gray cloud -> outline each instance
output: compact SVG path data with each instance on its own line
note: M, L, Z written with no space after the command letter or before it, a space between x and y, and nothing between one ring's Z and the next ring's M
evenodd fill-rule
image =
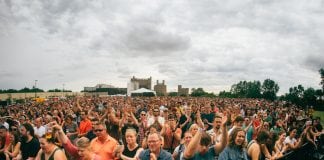
M125 45L130 51L135 53L136 55L140 54L144 54L148 56L165 56L170 54L174 52L187 50L190 46L190 38L181 36L174 33L165 33L153 27L147 27L143 26L141 27L135 27L128 33L126 38Z
M319 70L320 68L324 68L324 60L323 56L324 58L323 54L320 54L316 55L311 55L307 57L305 61L305 65L309 67L314 70Z
M81 90L83 86L88 86L106 82L116 86L125 87L127 82L132 76L143 77L151 76L155 79L165 79L169 90L174 90L178 84L191 88L196 87L203 87L207 90L217 92L224 89L228 89L232 84L242 80L262 80L269 78L276 80L281 86L281 93L286 92L289 87L299 84L319 88L319 76L318 71L324 64L323 52L324 34L323 30L324 26L324 4L321 0L310 1L304 0L270 1L266 0L256 1L198 1L194 0L166 1L156 1L148 3L144 1L136 1L132 2L120 0L104 1L81 1L73 0L69 1L59 0L54 1L44 0L28 2L21 0L13 1L5 0L0 2L0 58L2 62L0 66L0 88L21 88L38 79L41 87L48 88L57 88L64 84L74 90Z

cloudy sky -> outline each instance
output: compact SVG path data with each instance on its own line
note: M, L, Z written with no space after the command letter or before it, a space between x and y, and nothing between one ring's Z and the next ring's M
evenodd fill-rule
M99 83L110 84L119 87L125 87L132 76L143 78L152 76L154 85L159 80L165 80L169 91L175 91L178 84L191 88L203 87L205 90L217 93L221 90L229 90L231 85L242 80L258 80L262 81L267 78L275 80L279 85L281 94L287 92L289 87L301 84L305 87L319 88L320 77L318 70L324 66L324 0L228 0L224 1L198 0L178 0L174 1L162 0L87 0L0 0L0 89L31 87L37 79L37 87L45 89L61 88L65 83L65 88L80 92L84 86L93 86Z

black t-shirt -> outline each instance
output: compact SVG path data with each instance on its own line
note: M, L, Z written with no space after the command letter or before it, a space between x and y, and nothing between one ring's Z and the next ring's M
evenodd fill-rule
M36 157L38 152L40 148L40 144L38 140L39 139L37 139L33 137L31 141L27 142L23 141L21 143L20 151L21 149L22 159L25 160L29 158L27 157Z
M108 134L112 137L117 140L119 140L120 136L119 135L119 131L118 133L119 126L118 124L114 124L108 121L105 121L106 126Z
M204 119L207 119L208 123L213 123L215 115L216 114L212 113L207 114L203 113L202 115L201 113L201 118L204 123ZM212 125L208 125L208 130L212 128Z
M185 132L189 129L192 124L196 122L194 121L195 119L195 115L193 114L191 114L190 118L191 116L191 121L188 121L190 122L186 123L185 127L184 125L183 128L180 127L180 125L182 125L186 120L187 122L187 119L186 115L182 115L180 118L179 123L179 128L181 128L182 130L182 136L180 137L183 137Z
M131 158L134 158L138 149L141 147L137 146L134 150L130 151L126 145L125 148L123 152L121 153L124 155Z
M320 133L323 129L322 125L319 123L315 126L315 127Z
M93 130L90 130L90 132L89 130L85 136L87 138L91 141L92 139L96 138L96 136Z

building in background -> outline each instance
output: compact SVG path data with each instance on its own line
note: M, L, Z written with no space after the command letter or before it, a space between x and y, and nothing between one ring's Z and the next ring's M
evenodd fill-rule
M189 96L189 88L182 88L182 85L178 85L178 96Z
M160 82L157 80L157 84L155 85L154 86L154 91L156 91L156 94L159 96L167 96L167 86L165 84L165 80L162 81L162 83L158 83Z
M127 92L127 88L118 88L114 86L105 84L98 84L94 87L84 87L84 91L86 96L99 96L116 95L125 95Z
M139 86L138 90L140 88L145 88L151 90L152 90L151 83L152 85L152 77L145 79L137 78L136 79L134 75L131 79L131 82L135 82L135 83L137 82Z
M133 76L130 81L127 85L127 95L129 95L130 97L131 91L137 90L141 88L145 88L150 90L153 88L151 87L152 81L152 77L146 79L136 78L134 77L136 76Z

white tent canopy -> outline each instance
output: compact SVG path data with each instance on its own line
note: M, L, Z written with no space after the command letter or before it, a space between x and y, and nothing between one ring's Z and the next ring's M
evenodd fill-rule
M145 88L141 88L130 92L131 94L134 93L149 93L147 92L152 93L155 95L156 95L156 92Z

